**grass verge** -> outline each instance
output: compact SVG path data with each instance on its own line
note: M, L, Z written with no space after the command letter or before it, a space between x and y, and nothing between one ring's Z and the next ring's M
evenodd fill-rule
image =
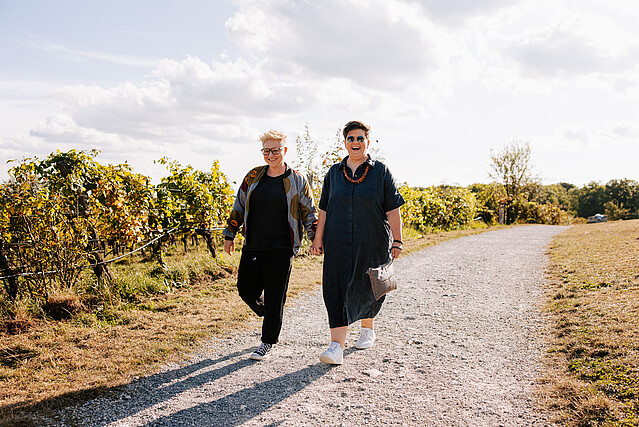
M547 292L547 307L552 323L551 349L547 356L548 374L545 378L542 393L544 405L561 425L586 426L639 426L639 220L575 225L554 239L550 249L549 282Z
M161 364L180 359L204 339L230 336L259 325L259 320L239 298L235 289L235 274L239 260L239 252L230 257L220 253L219 259L212 259L205 247L184 254L176 250L166 258L168 268L161 276L173 278L170 282L151 280L159 274L157 264L128 261L115 265L120 297L127 294L127 289L154 288L147 297L133 296L127 301L90 310L79 310L63 320L36 320L27 317L0 325L0 425L30 425L33 413L48 413L58 408L93 398L101 394L114 392L134 378L154 371ZM290 282L287 305L295 304L295 298L318 288L321 282L322 257L301 256L296 259ZM405 229L404 255L448 240L499 228L493 227L441 232L424 235L412 230ZM82 307L73 295L59 295L66 303L65 307Z

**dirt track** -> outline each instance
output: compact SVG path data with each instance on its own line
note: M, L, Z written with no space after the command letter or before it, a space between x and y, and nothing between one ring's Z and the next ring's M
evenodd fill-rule
M549 425L548 420L535 409L533 390L544 346L542 339L543 319L540 310L546 247L553 236L566 228L535 225L495 231L451 241L399 259L396 263L400 288L388 297L376 322L377 341L372 349L359 351L354 349L359 325L350 327L343 365L332 367L319 363L318 356L328 344L327 318L319 292L296 301L285 312L285 326L273 357L263 362L250 361L247 356L259 344L259 322L253 333L209 343L181 365L168 366L161 372L133 382L118 396L104 397L64 411L52 424L105 426L178 425L262 426L341 425L530 426Z

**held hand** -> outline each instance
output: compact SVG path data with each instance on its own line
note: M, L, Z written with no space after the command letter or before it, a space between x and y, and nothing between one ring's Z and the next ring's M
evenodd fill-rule
M224 251L229 255L231 255L231 252L235 250L234 240L225 240L224 243Z
M316 255L318 256L322 254L323 252L323 244L321 239L315 239L312 244L310 248L310 251L312 255Z

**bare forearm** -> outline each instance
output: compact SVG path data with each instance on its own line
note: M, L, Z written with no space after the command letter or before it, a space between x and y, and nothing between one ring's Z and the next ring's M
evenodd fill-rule
M387 216L391 230L394 241L392 245L391 252L392 258L394 259L400 256L402 251L403 245L401 242L402 240L402 231L401 216L400 207L391 211L387 212Z
M387 212L387 216L393 237L394 240L402 241L402 229L401 216L400 207L391 211Z

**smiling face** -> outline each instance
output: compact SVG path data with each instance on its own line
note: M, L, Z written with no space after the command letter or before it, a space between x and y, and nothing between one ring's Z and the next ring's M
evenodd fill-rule
M356 162L363 162L367 157L367 150L370 143L369 139L367 138L364 130L360 129L354 129L347 134L345 142L345 147L348 152L350 159Z
M263 143L262 152L265 160L270 167L277 169L284 167L284 157L287 151L287 147L284 145L282 140L270 139L266 139ZM276 154L271 150L280 151ZM263 152L268 149L268 154Z

